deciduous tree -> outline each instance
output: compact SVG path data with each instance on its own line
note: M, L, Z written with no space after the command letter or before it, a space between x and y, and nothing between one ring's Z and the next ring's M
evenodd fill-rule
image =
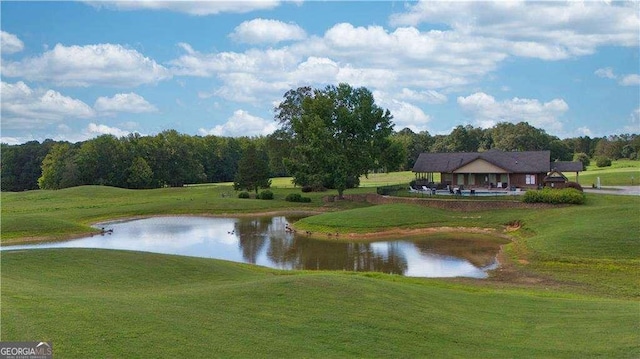
M337 189L340 197L345 189L359 186L359 176L368 174L372 169L397 167L401 163L384 163L385 160L396 160L397 156L382 157L382 154L392 149L390 138L393 126L391 113L376 105L372 93L366 88L354 88L347 84L312 90L306 86L287 92L282 102L276 109L276 118L280 123L282 130L288 133L293 145L293 150L287 161L288 167L294 178L294 184L306 186L323 186Z
M269 188L271 183L269 172L269 166L266 154L257 150L255 144L250 143L244 152L238 164L238 171L235 177L234 184L234 189L239 190L243 189L252 190L257 194L259 188Z

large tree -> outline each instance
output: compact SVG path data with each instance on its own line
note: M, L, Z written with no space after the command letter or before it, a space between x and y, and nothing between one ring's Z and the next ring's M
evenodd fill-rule
M385 163L385 159L397 162L398 156L382 156L386 151L398 151L400 146L393 146L390 140L393 125L391 113L376 105L372 93L366 88L354 88L346 83L321 89L314 89L303 87L287 92L284 99L276 109L276 119L280 122L281 130L288 134L292 144L292 151L286 162L296 184L304 186L320 186L337 189L341 198L344 190L359 185L359 176L368 174L370 170L386 168L396 169L401 163Z
M254 143L249 143L238 163L238 170L235 177L234 184L234 189L239 189L254 190L257 195L259 188L269 188L271 183L269 172L269 166L268 159L265 153L258 151Z
M494 148L505 151L533 151L548 150L551 138L544 130L536 128L526 122L522 122L515 124L507 122L500 122L490 130Z
M76 163L76 157L77 149L66 143L58 143L53 146L50 151L43 160L42 165L42 175L38 180L38 184L41 189L58 189L70 187L82 184L80 181L78 167Z

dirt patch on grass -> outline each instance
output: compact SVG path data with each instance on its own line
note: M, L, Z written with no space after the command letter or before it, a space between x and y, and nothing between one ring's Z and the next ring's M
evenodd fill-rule
M506 232L513 232L519 230L522 226L523 225L521 221L517 220L513 221L512 221L506 224L505 229Z
M444 226L442 227L416 228L412 229L394 228L382 231L363 233L354 233L342 234L340 235L350 239L379 239L388 237L409 236L438 233L461 233L484 234L494 235L503 238L508 237L493 228L467 227L448 227Z

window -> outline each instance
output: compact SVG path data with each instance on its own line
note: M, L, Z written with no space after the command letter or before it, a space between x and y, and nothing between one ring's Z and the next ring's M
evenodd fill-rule
M531 175L527 174L525 183L529 185L535 185L536 183L536 175Z

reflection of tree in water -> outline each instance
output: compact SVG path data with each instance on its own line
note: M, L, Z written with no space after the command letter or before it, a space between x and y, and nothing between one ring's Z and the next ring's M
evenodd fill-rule
M481 268L485 267L493 263L498 252L500 245L509 242L498 240L492 238L480 237L476 238L471 236L463 238L432 238L413 242L415 246L422 254L431 255L435 254L460 258L465 259L475 266Z
M316 240L302 236L291 236L287 238L277 238L271 241L271 248L268 252L268 256L273 262L283 266L299 269L337 270L358 271L373 271L398 274L403 274L408 268L407 260L394 242L389 244L387 253L377 253L371 244L322 241Z
M259 255L262 251L268 241L269 245L267 250L269 258L288 258L289 255L285 252L290 252L293 245L293 234L285 232L286 223L290 223L298 219L297 217L288 218L282 217L262 217L260 218L240 218L235 224L235 232L239 239L239 245L241 249L244 260L250 263L255 264ZM284 263L289 263L292 261L285 261ZM274 262L280 265L281 262Z
M238 237L243 259L247 262L255 264L260 254L268 243L266 255L277 267L296 269L342 270L351 271L373 271L397 274L404 274L408 267L408 263L397 243L393 242L387 243L387 251L375 250L373 245L369 243L355 243L351 242L315 240L303 235L296 235L285 231L285 225L292 219L280 217L266 218L240 218L235 224L235 232Z
M270 228L272 223L272 218L240 218L235 224L235 232L239 239L239 245L242 251L242 255L245 261L249 263L256 264L258 256L264 247L269 237Z

